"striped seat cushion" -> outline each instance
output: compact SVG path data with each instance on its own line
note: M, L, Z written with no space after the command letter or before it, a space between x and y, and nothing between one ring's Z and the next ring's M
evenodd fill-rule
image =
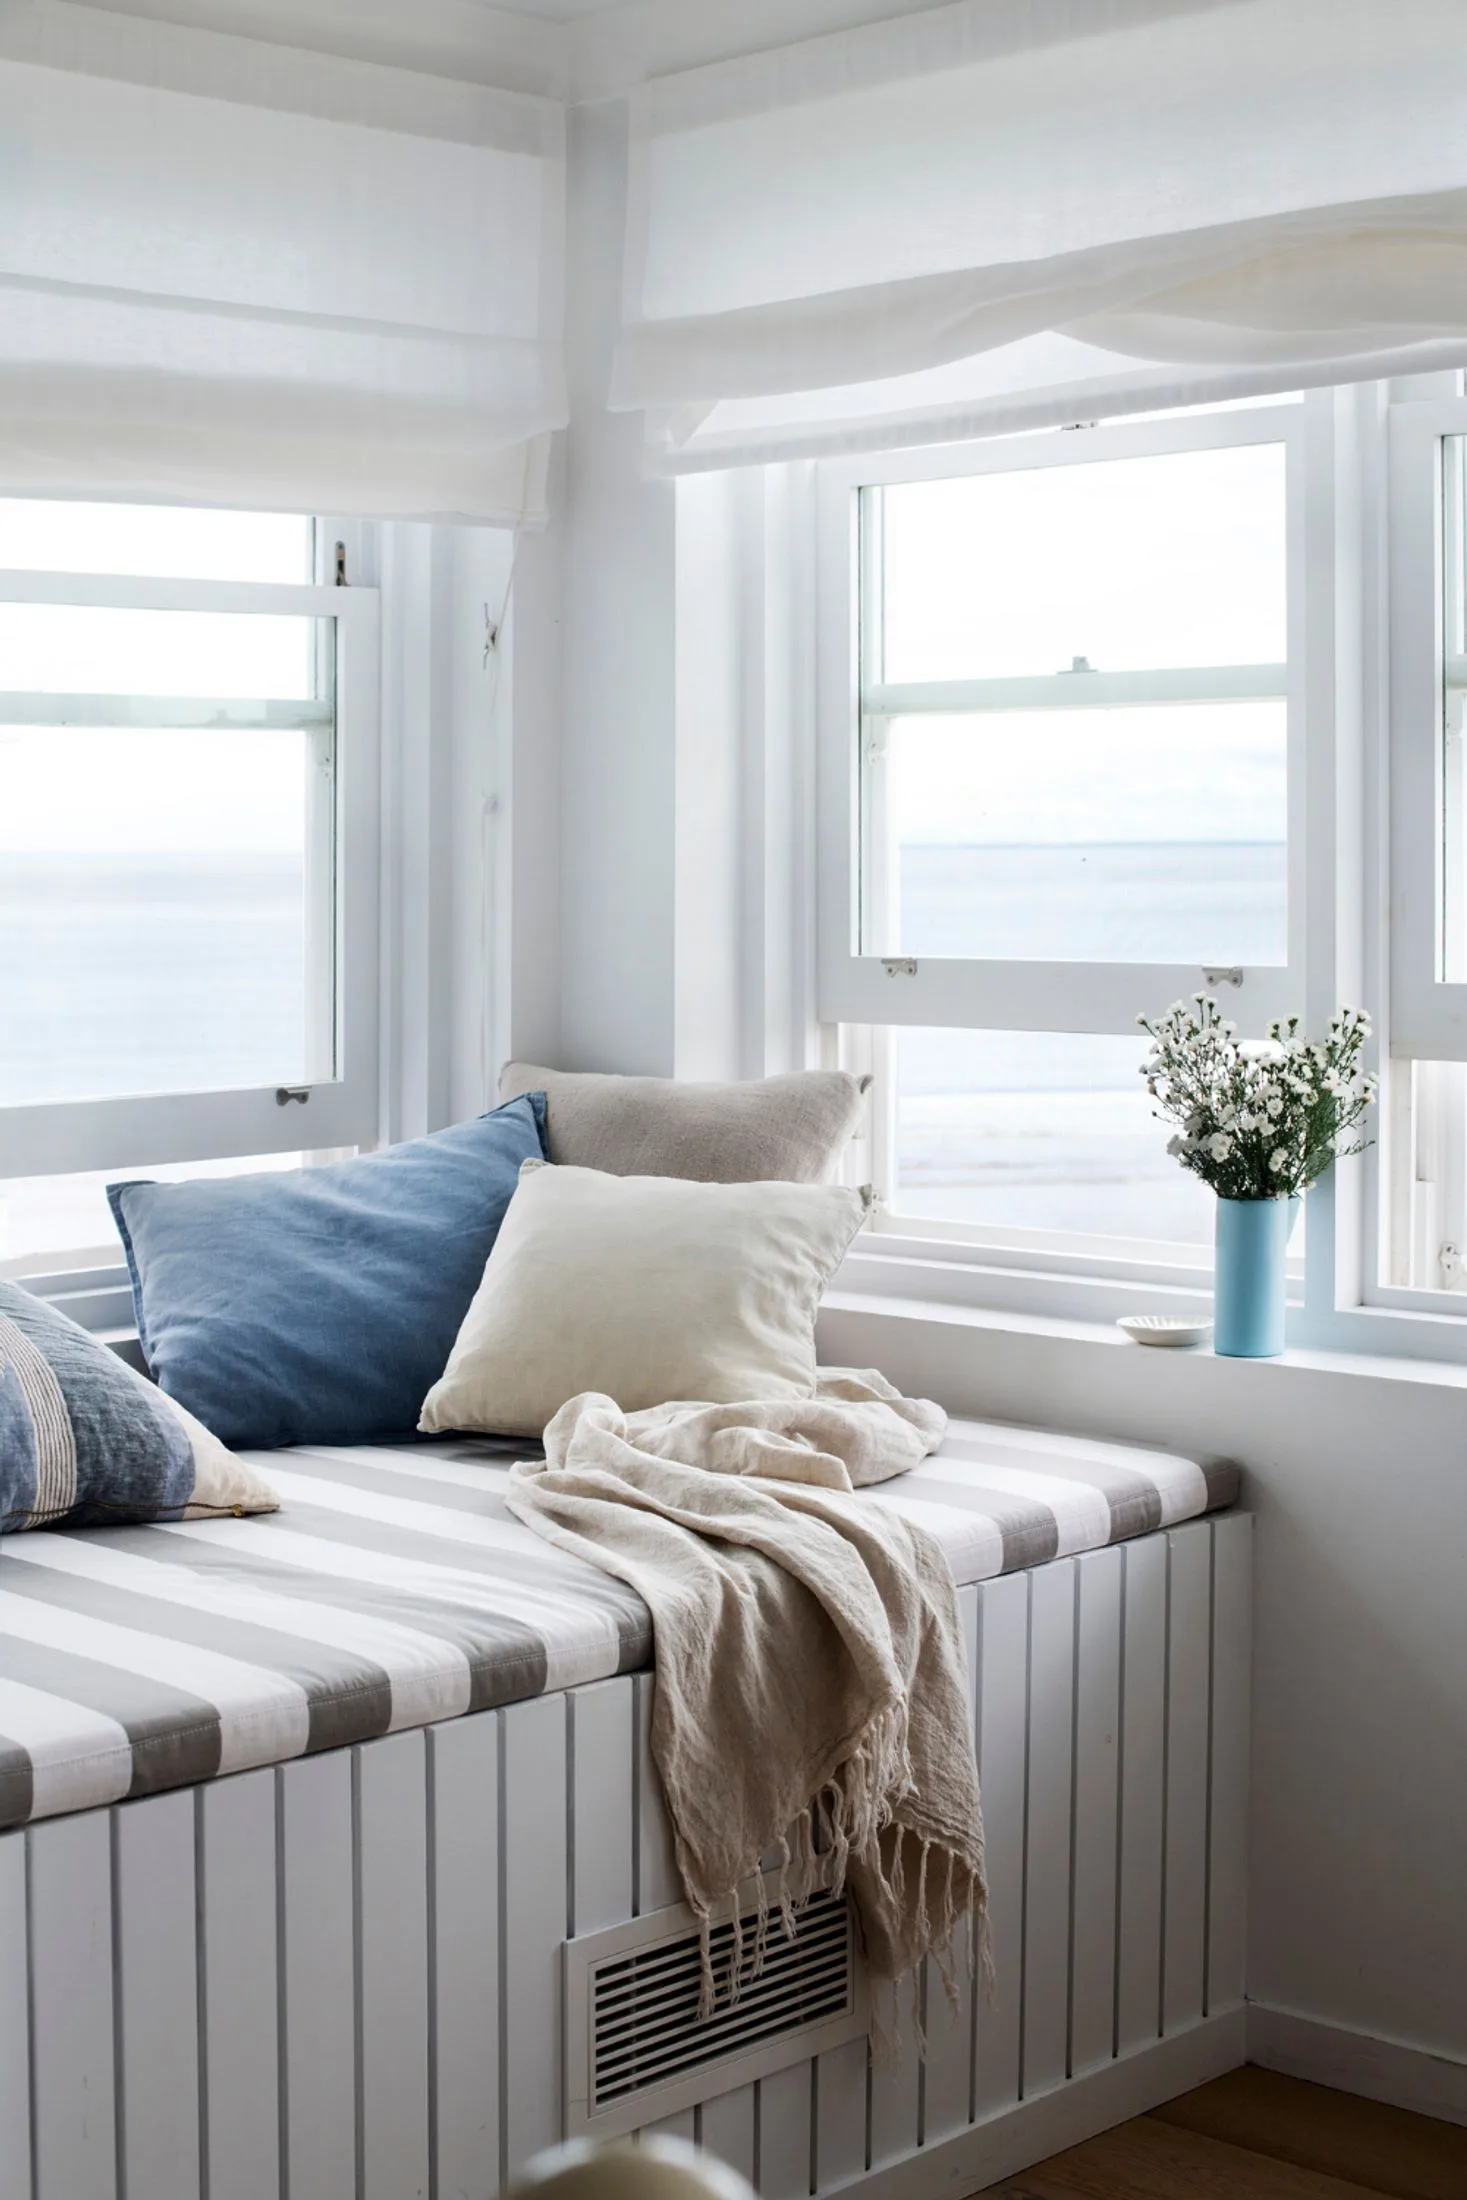
M206 1779L637 1669L651 1662L650 1615L631 1589L542 1541L510 1516L502 1499L508 1464L533 1448L479 1438L405 1447L277 1451L260 1460L282 1501L273 1516L8 1536L0 1545L0 1828ZM861 1495L859 1502L895 1507L937 1534L963 1583L1174 1524L1234 1499L1236 1474L1171 1456L993 1424L954 1422L942 1451L913 1473Z

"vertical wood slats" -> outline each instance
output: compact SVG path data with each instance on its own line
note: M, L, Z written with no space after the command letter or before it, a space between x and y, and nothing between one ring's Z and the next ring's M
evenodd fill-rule
M1152 1537L1125 1547L1121 1735L1122 1775L1119 1823L1116 2019L1116 2053L1134 2050L1159 2035L1162 1906L1158 1897L1163 1871L1167 1601L1167 1549L1163 1538Z
M118 2192L112 1937L111 1814L99 1811L61 1819L29 1837L29 1939L34 2177L37 2200L115 2200Z
M430 1810L431 2118L430 2143L435 2200L480 2200L498 2179L501 2153L500 2048L500 1793L499 1714L489 1713L440 1725L428 1731Z
M1169 2034L1201 2020L1204 2005L1205 1977L1212 1536L1207 1522L1185 1525L1169 1535L1166 1833L1162 1999L1162 2030Z
M277 1932L276 1777L263 1768L196 1790L196 1852L201 1946L199 1951L202 2085L200 2111L209 2200L279 2200L281 2160L278 1937Z
M1020 2098L1025 1808L1027 1769L1028 1624L1029 1576L1014 1573L981 1586L979 1613L979 1772L984 1818L990 1930L995 1977L993 1996L979 1998L976 2028L975 2111L979 2118L1016 2104Z
M426 1738L421 1729L390 1735L354 1751L356 1823L356 1897L359 1976L358 2063L360 2141L360 2200L429 2200L429 1983Z
M1067 2072L1072 1823L1071 1786L1073 1767L1075 1562L1063 1559L1036 1571L1029 1578L1028 1772L1023 1937L1022 2095L1027 2100L1062 2083Z
M925 1971L924 2000L926 2044L922 2088L922 2140L928 2146L966 2127L971 2116L974 2007L974 1983L970 1962L969 1934L964 1930L948 1953L948 1963L957 1986L956 2007L952 2006L939 1962L929 1958ZM977 1587L969 1585L959 1591L959 1610L963 1629L970 1712L976 1744L979 1601Z
M1116 1879L1119 1793L1122 1552L1118 1547L1084 1554L1076 1562L1075 1733L1068 2075L1081 2075L1111 2060L1114 2041Z
M357 2173L357 1968L351 1751L335 1751L278 1770L281 1961L281 2049L284 2183L291 2194L309 2194L312 2200L355 2200Z
M501 1977L503 2166L506 2182L513 2182L529 2158L558 2141L562 2134L562 1945L568 1930L567 1698L562 1693L516 1704L503 1711L501 1890L503 1945Z
M651 1750L650 1734L655 1685L652 1676L643 1674L634 1681L634 1733L633 1782L635 1796L633 1913L641 1917L679 1902L683 1898L676 1868L672 1832ZM693 2143L697 2136L697 2113L690 2108L644 2126L638 2137L673 2136Z
M1213 1530L1213 1637L1211 1811L1209 1830L1209 1895L1206 2008L1209 2014L1238 2004L1244 1996L1245 1968L1252 1621L1251 1519L1238 1515L1215 1522Z
M117 2045L120 2150L126 2194L167 2194L171 2200L198 2200L200 2179L194 1796L185 1790L158 1795L113 1818Z
M7 2162L20 2194L29 2196L32 2188L32 2152L31 2148L26 1836L21 1830L0 1835L0 2133L4 2134Z
M161 2200L279 2200L283 2181L312 2200L481 2200L561 2130L561 1945L568 1932L591 1931L678 1898L666 1817L647 1749L651 1682L619 1679L283 1766L0 1835L0 2126L20 2200L117 2200L124 2189ZM719 2096L653 2129L692 2135L757 2183L766 2200L803 2200L990 2116L1241 1999L1246 1851L1251 1522L1236 1515L991 1581L962 1596L984 1794L998 1991L949 2024L934 1965L925 1980L927 2055L908 2041L896 2070L870 2070L860 2042Z

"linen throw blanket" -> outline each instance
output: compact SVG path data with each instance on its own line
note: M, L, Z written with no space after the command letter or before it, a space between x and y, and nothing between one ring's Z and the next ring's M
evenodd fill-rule
M627 1415L608 1397L587 1393L565 1404L544 1433L545 1461L516 1464L505 1500L537 1532L632 1586L652 1611L656 1681L651 1737L687 1900L703 1927L703 2015L716 2003L708 1928L721 1913L736 1920L728 1992L736 1999L741 1965L738 1890L772 1850L780 1853L783 1921L819 1885L851 1888L871 1977L896 1981L933 1952L953 1992L952 1953L986 1948L982 1829L956 1592L945 1554L930 1534L885 1508L863 1505L852 1490L910 1468L941 1443L947 1417L932 1403L905 1399L875 1372L825 1372L810 1400L715 1406L680 1403ZM768 1923L760 1901L756 1972Z

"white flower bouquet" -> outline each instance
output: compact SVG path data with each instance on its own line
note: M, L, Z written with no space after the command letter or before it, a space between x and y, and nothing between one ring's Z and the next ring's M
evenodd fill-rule
M1311 1043L1298 1034L1298 1017L1272 1025L1266 1042L1238 1041L1234 1023L1224 1020L1214 999L1198 993L1190 1005L1179 1001L1157 1020L1137 1018L1153 1045L1142 1071L1159 1117L1180 1126L1166 1149L1225 1200L1248 1201L1294 1197L1313 1185L1337 1157L1362 1151L1370 1139L1344 1143L1374 1101L1378 1080L1362 1070L1361 1055L1371 1026L1363 1012L1343 1008L1334 1016L1325 1040Z

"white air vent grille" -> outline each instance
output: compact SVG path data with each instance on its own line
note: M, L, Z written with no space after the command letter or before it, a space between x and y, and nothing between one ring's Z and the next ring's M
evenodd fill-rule
M698 2022L701 1964L697 1923L682 1906L567 1945L567 2119L571 2130L625 2131L758 2075L768 2075L865 2030L865 2001L848 1901L821 1891L797 1916L792 1940L773 1915L761 1971L754 1976L753 1900L747 1910L738 2002L727 2000L734 1940L731 1921L715 1926L710 1937L719 2004L706 2022Z

